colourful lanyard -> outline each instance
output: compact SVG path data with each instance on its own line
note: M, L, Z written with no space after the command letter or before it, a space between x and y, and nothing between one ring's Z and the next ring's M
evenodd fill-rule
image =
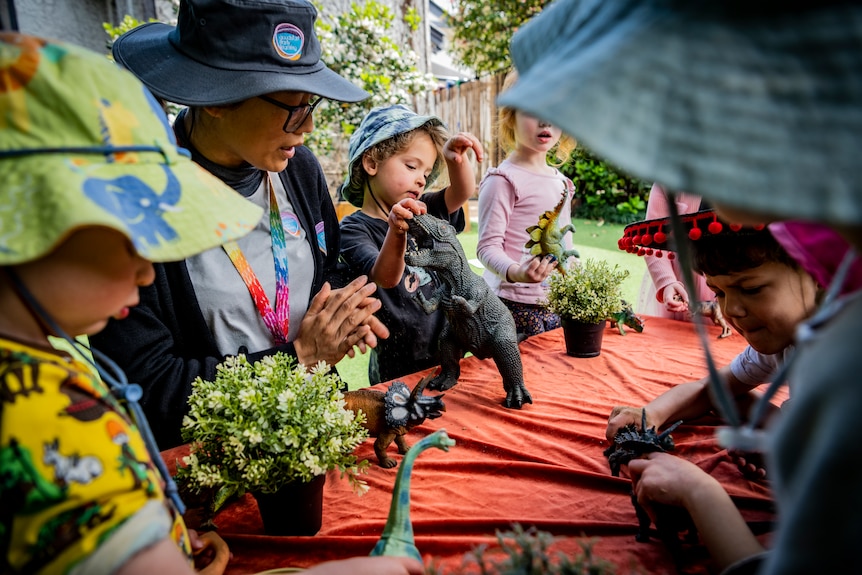
M284 230L271 177L268 176L268 182L270 201L270 230L276 280L276 305L274 311L269 300L256 275L236 242L232 241L223 245L224 249L242 278L264 322L269 329L276 344L286 343L289 330L289 277Z

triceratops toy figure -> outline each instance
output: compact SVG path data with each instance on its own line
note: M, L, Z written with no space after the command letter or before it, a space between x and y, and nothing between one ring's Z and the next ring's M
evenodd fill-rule
M394 381L386 392L369 389L350 391L344 394L346 407L354 411L362 410L366 417L363 425L376 440L374 446L375 453L381 467L390 468L397 466L396 460L387 456L386 450L394 440L401 455L407 454L409 447L404 436L410 429L421 424L427 419L435 419L441 416L445 406L442 399L445 395L429 396L422 395L424 388L434 376L433 372L417 383L412 392L402 381Z

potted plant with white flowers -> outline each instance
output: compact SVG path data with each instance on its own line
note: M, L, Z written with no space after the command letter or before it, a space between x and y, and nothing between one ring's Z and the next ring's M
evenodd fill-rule
M581 262L572 262L563 270L552 274L549 279L549 288L545 305L552 311L560 316L566 342L567 354L576 357L594 357L600 354L602 338L607 319L621 308L622 281L629 275L629 271L621 268L617 265L611 266L605 260L587 259Z
M358 476L370 465L367 460L358 461L353 452L369 435L363 426L364 414L346 408L340 378L322 361L309 371L289 355L278 353L252 364L242 355L230 357L218 367L214 381L194 380L189 400L190 410L183 422L182 436L190 445L190 453L178 469L178 480L193 491L219 492L218 501L224 501L229 495L250 492L257 498L266 533L282 535L314 535L321 526L323 489L327 472L337 469L352 482L355 490L362 494L368 487ZM281 500L293 509L282 508Z

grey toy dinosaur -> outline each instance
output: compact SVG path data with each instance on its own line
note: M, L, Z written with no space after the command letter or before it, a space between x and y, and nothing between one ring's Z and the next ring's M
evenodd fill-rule
M437 275L442 284L428 300L420 291L415 292L414 297L428 315L439 308L443 309L448 321L441 334L439 344L442 371L426 385L429 390L447 390L456 384L460 374L460 362L467 350L481 359L492 357L502 377L506 395L504 407L520 409L524 403L532 403L531 395L525 387L516 327L510 311L489 288L486 282L471 269L453 227L445 221L423 213L408 220L410 240L415 246L409 247L405 255L405 262L412 266L423 267Z
M695 303L692 311L690 308L690 315L699 315L711 319L714 324L722 328L722 332L718 336L719 339L726 338L734 333L725 319L718 303L715 299L709 301L702 301Z

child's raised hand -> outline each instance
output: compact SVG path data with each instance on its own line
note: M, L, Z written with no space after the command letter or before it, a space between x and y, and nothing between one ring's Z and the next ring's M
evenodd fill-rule
M484 153L482 145L476 136L468 132L461 132L449 138L445 143L443 147L443 153L444 157L447 162L454 162L458 164L462 164L464 154L471 149L474 151L477 161L481 162L484 157Z
M393 205L388 217L388 224L391 230L400 235L405 235L409 227L406 220L412 219L414 215L420 215L427 212L427 207L423 202L411 198L407 198Z
M507 281L514 283L540 283L550 275L558 265L558 259L554 256L550 254L543 257L533 257L519 264L513 264L507 271Z
M662 299L668 311L673 312L685 312L689 307L689 297L682 283L678 282L674 282L665 287L662 291Z

